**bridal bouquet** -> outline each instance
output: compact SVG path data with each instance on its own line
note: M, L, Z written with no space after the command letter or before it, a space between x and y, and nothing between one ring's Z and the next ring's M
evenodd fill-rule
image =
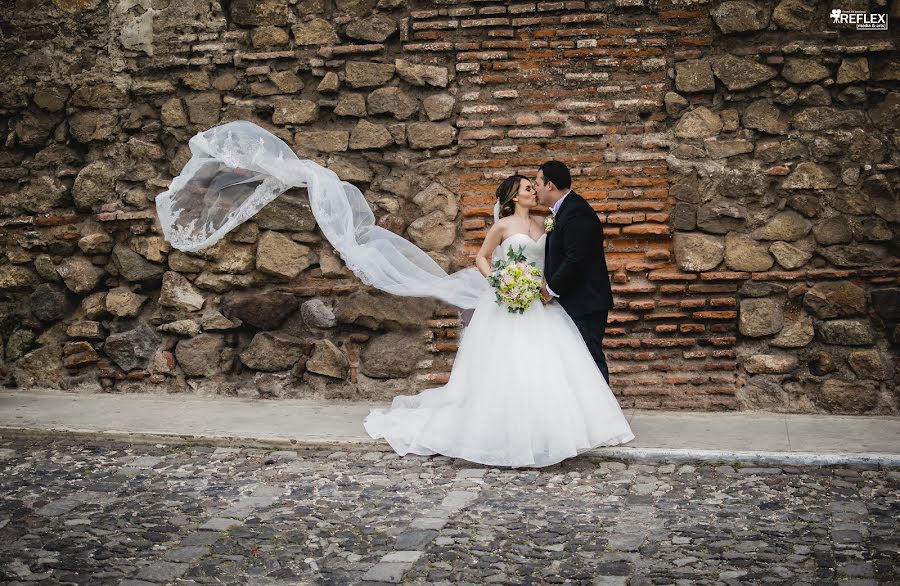
M497 260L492 264L493 271L487 279L496 292L496 300L499 305L506 305L510 313L523 313L533 301L541 296L540 290L542 275L541 271L535 267L533 263L527 263L523 251L524 247L520 247L516 250L510 248L507 253L508 261Z

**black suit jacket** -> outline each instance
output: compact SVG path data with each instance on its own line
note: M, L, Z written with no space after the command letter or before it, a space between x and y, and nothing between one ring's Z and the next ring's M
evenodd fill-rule
M550 289L559 296L557 300L570 316L574 318L602 311L607 311L613 307L613 300L604 250L603 226L594 210L580 195L572 191L565 198L555 218L555 227L548 235L545 245L545 276Z

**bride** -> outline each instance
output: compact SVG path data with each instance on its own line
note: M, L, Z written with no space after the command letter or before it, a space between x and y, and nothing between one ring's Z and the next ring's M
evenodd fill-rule
M361 190L312 160L301 160L283 140L249 121L234 121L200 132L188 141L192 156L167 190L156 197L157 214L167 241L177 250L189 253L209 248L292 186L305 188L318 227L346 264L365 283L395 295L436 298L462 309L476 309L464 332L448 384L413 396L396 396L390 409L374 409L363 422L370 436L386 439L399 454L442 454L489 465L506 466L548 466L598 445L614 445L632 440L634 435L573 321L559 304L534 302L523 314L513 314L495 303L495 294L487 281L492 253L506 256L507 250L521 248L528 261L543 269L546 236L540 222L529 213L537 204L534 186L519 175L506 179L497 191L496 222L489 231L477 258L477 266L447 274L428 254L404 238L377 225L373 213Z
M363 423L372 438L384 438L398 454L441 454L492 466L549 466L597 446L622 444L635 438L616 400L573 321L559 304L534 302L521 314L511 313L496 302L492 288L481 292L470 324L465 329L448 383L443 387L428 389L414 396L396 396L389 409L373 409ZM527 178L515 174L502 182L496 192L500 217L489 230L475 260L477 268L486 278L491 273L491 257L504 256L510 248L521 248L528 261L543 269L546 234L542 222L529 213L538 204L534 188Z

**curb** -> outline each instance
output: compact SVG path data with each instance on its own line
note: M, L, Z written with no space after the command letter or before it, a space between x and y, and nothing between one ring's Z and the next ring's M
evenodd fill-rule
M390 446L380 441L345 437L301 439L281 437L257 437L136 432L60 428L42 429L0 426L0 438L31 438L61 439L138 444L189 445L219 447L231 447L285 449L333 449L337 447L347 451L392 452ZM782 452L684 449L668 448L635 448L613 446L594 448L578 456L593 461L611 460L640 461L714 462L726 465L734 462L796 466L880 466L886 468L900 468L900 454L869 453L852 453Z
M277 449L332 449L337 446L344 450L361 451L392 451L390 446L374 440L370 443L356 438L326 438L300 439L280 437L258 437L182 434L158 432L127 432L123 431L57 428L42 429L0 426L0 438L70 439L74 440L139 444L190 445L218 447L268 448Z
M692 461L711 462L718 462L726 465L733 462L796 466L802 465L809 466L853 465L860 466L879 466L887 468L900 468L900 454L891 454L864 452L856 453L781 452L759 451L710 450L692 449L603 447L592 450L588 455L593 458L606 458L641 461L671 461L688 462Z

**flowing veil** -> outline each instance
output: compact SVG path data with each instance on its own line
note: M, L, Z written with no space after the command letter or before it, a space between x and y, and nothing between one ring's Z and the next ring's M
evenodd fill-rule
M282 193L293 187L306 187L312 212L322 232L350 269L365 283L395 295L436 298L462 309L473 309L480 294L490 288L487 281L475 267L448 274L424 251L402 237L375 224L374 214L359 189L313 161L300 159L283 140L248 121L235 121L196 134L189 140L191 158L167 190L156 197L156 207L165 237L176 249L187 252L202 250L215 244L233 229L249 219Z

